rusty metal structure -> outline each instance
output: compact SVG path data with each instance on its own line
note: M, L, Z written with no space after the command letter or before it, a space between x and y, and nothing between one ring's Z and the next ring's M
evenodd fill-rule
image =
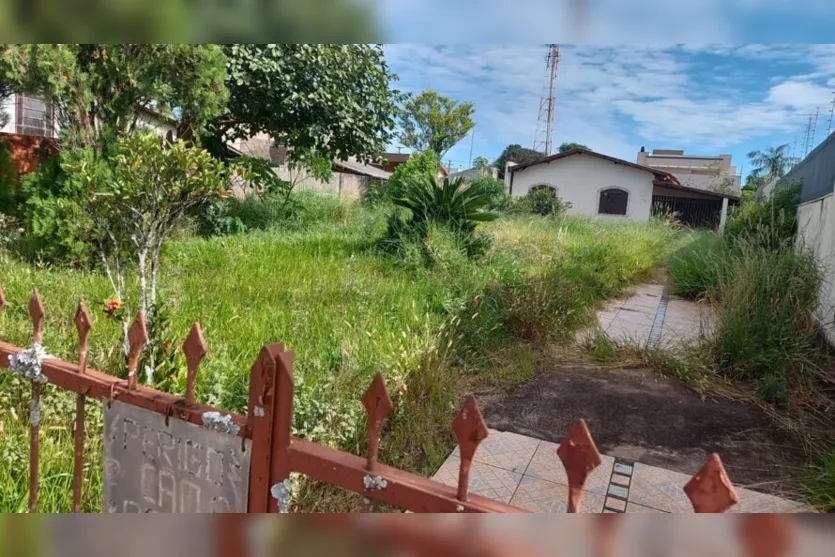
M247 416L236 414L204 405L195 400L195 385L201 363L208 351L199 323L194 324L182 347L188 366L186 397L180 397L143 386L137 383L137 361L148 339L143 313L137 314L129 331L128 377L124 380L87 367L88 336L93 323L83 303L79 304L74 320L79 339L78 364L46 356L42 346L44 309L36 289L28 303L33 329L33 347L25 349L0 341L0 366L15 368L12 357L40 352L35 370L23 375L32 380L32 396L29 499L29 512L38 511L39 409L42 382L77 394L73 483L73 508L76 513L81 507L84 436L84 408L87 398L124 404L203 427L207 413L220 414L228 426L228 433L251 441L247 509L250 513L287 512L291 471L362 495L367 499L410 511L437 513L517 513L525 510L468 492L470 468L478 446L489 434L474 397L468 395L453 425L460 451L460 471L456 488L378 462L382 424L394 407L381 374L376 375L361 400L367 412L368 455L361 457L292 436L294 379L293 374L293 355L280 344L265 345L251 368ZM556 452L566 469L569 485L568 512L580 512L583 489L590 472L603 461L585 422L580 419ZM684 488L696 512L723 512L739 500L717 454L712 456ZM6 303L0 286L0 310Z

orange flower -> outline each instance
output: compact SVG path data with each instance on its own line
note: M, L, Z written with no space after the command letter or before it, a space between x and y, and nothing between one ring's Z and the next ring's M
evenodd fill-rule
M163 351L165 355L168 355L169 354L172 347L172 344L169 342L167 342L163 344Z
M104 302L105 309L111 312L119 311L123 305L122 301L117 299L109 299Z
M225 198L229 196L229 192L227 188L222 188L218 193L221 198Z

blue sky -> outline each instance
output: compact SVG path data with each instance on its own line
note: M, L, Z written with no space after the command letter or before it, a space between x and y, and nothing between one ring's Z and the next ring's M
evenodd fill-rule
M750 150L788 142L800 156L809 113L820 107L815 145L825 138L835 86L835 45L702 44L670 46L615 46L563 45L557 79L554 142L577 141L606 154L634 161L640 147L681 149L694 154L732 154L735 166L745 175L750 169L745 156ZM387 61L400 78L399 88L416 93L427 87L459 100L473 102L476 108L473 156L483 155L492 160L510 143L532 146L544 76L546 47L542 44L506 45L464 44L394 44L385 47ZM470 136L444 156L456 166L467 166L470 157Z

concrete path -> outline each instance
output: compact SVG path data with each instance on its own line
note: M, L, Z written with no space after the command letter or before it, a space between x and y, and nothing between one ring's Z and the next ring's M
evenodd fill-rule
M569 488L564 468L556 453L557 444L509 432L490 430L490 436L478 447L470 473L470 492L511 504L534 512L549 513L565 513ZM581 507L582 512L591 513L609 512L614 513L693 513L691 504L682 489L692 476L644 464L604 455L602 464L593 471L587 482ZM740 503L731 508L730 512L745 513L791 513L804 511L803 504L743 488L736 488ZM457 447L437 472L433 478L449 486L456 486L460 463Z
M691 301L668 295L662 284L640 284L628 298L610 300L598 314L599 328L613 341L643 346L654 345L664 347L671 347L697 339L703 327L707 326L707 312L703 306Z

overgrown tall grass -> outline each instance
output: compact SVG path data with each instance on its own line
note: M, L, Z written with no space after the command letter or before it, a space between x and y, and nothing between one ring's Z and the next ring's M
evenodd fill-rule
M199 400L241 413L246 410L249 369L263 343L282 342L295 353L296 387L294 433L356 453L363 452L365 419L360 397L375 373L383 371L396 406L382 439L381 460L424 475L435 469L455 443L450 427L462 393L458 374L464 369L490 382L519 378L519 374L496 362L502 354L512 354L516 366L530 361L528 342L565 336L591 319L596 304L649 274L670 248L675 233L662 224L606 223L579 219L507 218L485 227L496 238L492 247L479 259L468 258L457 238L441 229L430 229L426 241L395 258L377 253L374 241L384 233L385 219L380 211L323 199L318 210L314 200L304 225L208 239L186 238L170 244L164 255L162 294L177 342L181 342L193 321L201 321L209 348L198 383ZM115 374L122 367L118 325L102 318L101 303L111 295L105 279L95 273L34 267L3 254L0 275L9 305L0 315L0 337L19 346L29 344L31 332L25 307L31 287L38 287L47 310L44 344L54 355L75 361L76 342L71 320L78 299L85 299L96 318L91 338L90 366ZM44 402L41 491L44 511L66 511L70 509L72 397L47 389ZM0 460L0 511L16 511L25 503L26 467L28 386L0 372L1 411L0 420L6 453L18 456ZM89 413L88 487L84 508L94 510L100 506L101 446L94 433L101 430L101 415L92 404ZM185 392L185 364L178 353L175 369L163 382L173 392ZM342 508L337 504L318 502L318 508Z

